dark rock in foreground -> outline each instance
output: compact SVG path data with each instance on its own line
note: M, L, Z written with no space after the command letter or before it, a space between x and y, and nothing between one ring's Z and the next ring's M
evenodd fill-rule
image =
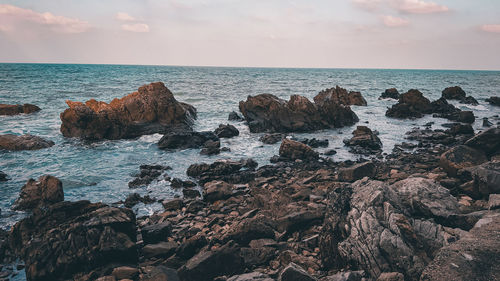
M47 140L37 136L29 135L18 135L7 134L3 135L0 135L0 149L11 150L9 151L31 150L35 150L47 148L53 146L54 142Z
M0 115L13 115L24 114L28 114L40 111L41 110L38 106L30 104L19 105L0 104Z
M357 129L352 132L353 136L351 139L344 140L345 145L351 147L351 152L362 154L369 154L376 153L382 150L382 143L378 137L373 133L371 129L365 126L357 126Z
M279 156L293 161L298 159L303 160L315 160L319 158L319 154L312 149L312 148L307 145L300 142L295 141L287 139L284 139L281 144L279 151Z
M487 102L492 105L499 106L500 106L500 97L494 96L491 97L487 99L486 98L486 102Z
M211 141L217 141L220 139L212 132L208 131L200 132L185 131L181 132L172 132L165 134L159 141L157 146L161 149L178 149L199 148L203 146L206 142Z
M361 179L365 177L369 177L370 178L374 176L376 171L376 168L373 162L369 161L363 163L357 164L347 168L343 168L339 169L338 174L338 176L339 180L344 181L353 182Z
M458 170L469 167L478 165L483 163L487 161L486 156L483 151L479 150L463 145L458 146L454 147L449 150L441 155L440 160L440 166L449 174L447 175L456 176L458 171Z
M385 99L389 98L394 99L399 99L400 94L396 88L389 88L391 89L386 89L381 95L379 98L380 99Z
M19 197L14 203L13 209L18 210L30 210L41 207L45 207L58 202L64 201L64 195L63 191L62 182L58 178L48 175L40 177L37 182L33 179L29 179L28 181L21 189Z
M190 129L196 114L196 109L190 105L178 102L168 88L161 81L142 86L135 92L120 99L116 98L109 104L91 99L85 103L66 101L69 107L60 116L62 121L61 132L65 137L75 137L92 140L133 138L143 135L157 133L166 133L175 129Z

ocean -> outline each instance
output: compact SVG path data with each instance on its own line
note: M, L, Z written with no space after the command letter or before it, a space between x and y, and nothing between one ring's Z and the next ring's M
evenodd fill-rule
M396 100L377 100L385 89L395 87L402 93L413 88L419 89L427 97L432 100L439 98L443 88L458 85L479 101L480 105L474 106L452 103L464 110L473 110L476 116L475 129L481 129L482 117L490 117L500 113L500 108L487 105L485 98L500 94L500 72L490 71L410 70L345 69L302 69L256 68L153 66L49 64L0 64L0 103L15 104L31 103L40 106L43 110L32 115L0 116L0 134L32 134L55 141L55 146L44 150L11 152L0 151L0 170L8 174L11 180L0 183L0 227L6 230L25 214L10 210L11 205L17 197L20 189L30 177L35 179L47 173L62 179L66 200L78 200L85 199L110 203L125 199L132 191L160 198L168 198L180 195L179 191L170 188L168 182L160 181L143 188L129 189L128 183L138 171L141 164L158 164L172 166L169 176L187 179L186 170L190 164L225 159L253 158L261 165L269 164L269 159L278 153L279 145L264 145L258 139L263 134L251 134L244 123L227 121L230 111L238 111L238 103L249 95L269 93L288 100L290 95L297 94L312 98L321 90L338 85L352 91L360 91L369 104L365 107L352 106L360 120L357 125L365 125L378 132L386 153L390 153L395 144L404 141L405 132L429 122L435 122L432 128L444 128L440 125L451 121L430 116L415 120L398 120L385 117L385 112ZM230 139L222 139L222 147L229 147L230 151L214 156L200 156L198 148L171 152L159 150L156 144L162 135L149 135L131 140L103 141L91 143L63 137L59 130L61 122L59 116L67 107L65 100L82 101L93 99L109 102L114 98L121 97L137 90L139 86L161 80L173 93L177 100L191 104L198 109L198 117L194 129L199 131L216 129L219 124L231 123L240 130L240 136ZM338 153L330 158L338 161L360 157L352 154L343 146L342 140L351 136L355 126L321 131L310 134L293 134L299 138L314 137L331 141L329 147L316 149L320 152L334 148ZM145 205L139 204L134 208L138 215L147 215L162 209L160 204Z

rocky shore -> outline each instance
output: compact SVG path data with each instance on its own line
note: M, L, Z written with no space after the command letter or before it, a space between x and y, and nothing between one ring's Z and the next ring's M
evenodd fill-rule
M500 273L500 129L498 122L475 132L471 125L476 119L448 103L446 99L472 100L458 87L444 89L442 98L432 102L416 89L400 95L396 89L387 89L380 98L398 99L385 115L396 118L419 118L426 114L452 120L445 130L428 127L416 128L406 134L407 142L398 143L390 154L382 153L383 144L374 128L359 125L344 141L350 152L360 156L357 161L340 161L317 152L314 148L328 145L328 140L288 138L288 133L310 131L356 124L358 120L350 105L364 106L368 104L359 92L350 92L337 86L320 92L312 102L302 96L292 96L288 102L266 93L240 102L241 118L235 111L229 116L233 123L245 120L251 132L269 132L260 139L264 143L281 143L278 154L271 158L272 164L260 166L252 159L219 160L211 163L193 163L186 171L187 180L169 177L170 167L157 163L146 163L138 168L139 172L129 184L129 188L143 188L157 179L167 180L172 188L183 190L180 198L153 198L132 193L124 201L109 205L85 201L65 202L62 181L49 175L30 180L22 187L13 208L29 212L7 233L0 233L1 278L9 278L13 271L7 264L20 259L28 280L91 280L272 281L315 280L319 281L392 280L498 280ZM140 87L138 92L107 104L95 101L73 104L61 114L63 135L88 139L106 139L127 138L153 132L165 134L157 144L164 154L177 149L199 149L201 153L219 153L221 138L238 137L239 131L230 124L222 124L213 131L195 132L191 127L196 112L192 106L178 102L161 82ZM130 208L139 203L161 203L164 210L149 216L138 217ZM0 180L8 178L0 173Z

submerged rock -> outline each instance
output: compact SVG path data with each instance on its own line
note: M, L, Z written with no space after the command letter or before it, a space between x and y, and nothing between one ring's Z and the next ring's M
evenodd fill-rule
M306 139L302 139L296 140L311 147L312 148L324 147L328 147L329 143L329 141L330 140L326 139L319 140L315 138L310 138L312 139L304 138ZM295 140L297 139L292 139Z
M164 171L169 170L172 168L168 166L156 165L141 165L140 168L140 173L136 175L136 176L133 180L128 183L129 188L136 188L142 186L148 185L161 176L164 172Z
M211 141L218 141L219 139L215 133L208 131L200 132L185 131L181 132L172 132L165 134L159 141L157 146L161 149L178 149L199 148L204 146L206 142Z
M138 91L119 99L115 99L109 104L92 99L84 103L67 101L69 108L59 115L62 121L61 132L65 137L75 137L92 140L133 138L143 135L157 133L166 133L179 128L190 128L196 115L196 109L192 106L184 103L178 102L168 88L161 81L147 85L141 86Z
M394 99L399 99L400 94L396 88L389 88L391 89L386 89L381 95L379 98L380 99L385 99L389 98Z
M221 148L220 150L221 145L219 140L215 141L209 140L205 142L203 147L201 151L200 152L201 155L212 155L219 154L221 150Z
M0 172L0 182L8 181L9 179L7 174L1 171Z
M27 134L28 135L20 135L7 134L3 135L0 135L0 149L11 150L9 151L32 150L37 150L46 148L50 147L54 145L54 141L47 140L40 137Z
M20 192L19 197L14 203L13 208L15 210L31 210L40 207L45 207L58 202L64 201L64 195L63 191L62 182L58 178L48 175L40 177L37 182L33 179L29 179L27 183L22 187Z
M296 159L305 160L314 160L319 158L319 154L312 149L312 148L307 145L300 142L295 141L287 139L284 139L281 144L279 151L279 155L284 158L291 160L298 160Z
M351 151L355 153L365 154L369 154L378 152L382 150L382 143L378 137L373 133L371 129L365 126L357 126L356 130L352 131L353 137L350 139L344 140L345 145L351 147Z
M30 104L26 104L22 105L19 104L15 105L4 104L0 104L0 115L13 115L24 114L28 114L40 111L41 110L38 106Z

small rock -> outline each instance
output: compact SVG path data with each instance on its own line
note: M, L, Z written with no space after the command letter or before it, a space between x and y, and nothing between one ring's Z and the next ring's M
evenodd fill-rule
M225 124L220 124L219 127L213 132L220 138L231 138L239 135L239 130L234 126L229 124L223 125Z
M8 175L5 173L1 171L0 172L0 182L8 181Z
M137 268L126 266L122 266L113 269L112 274L115 278L119 280L122 279L129 279L134 280L138 277L139 273L139 271Z
M40 111L41 110L38 106L30 104L26 104L22 105L19 104L15 105L4 104L0 104L0 115L15 115L23 113L24 114L28 114Z
M201 151L200 152L201 155L215 155L220 153L220 141L212 141L210 140L206 142L205 143Z
M491 97L487 99L486 98L486 102L487 102L492 105L499 106L500 106L500 97L494 96Z
M280 156L292 160L298 160L296 159L305 160L314 160L319 158L318 153L313 150L308 146L302 143L295 141L284 139L281 144L279 151Z
M175 253L175 249L176 250L178 246L177 242L171 241L167 242L162 242L155 244L148 244L143 247L142 251L143 255L147 258L158 257L168 257Z
M404 275L398 272L383 272L377 279L377 281L404 281Z
M259 138L260 141L266 144L274 144L283 140L286 136L285 134L277 133L274 133L270 134L266 134Z
M466 93L465 92L462 88L458 86L453 86L455 87L451 87L445 88L442 92L442 97L449 100L451 99L460 100L464 99L466 97Z
M469 167L478 165L483 163L487 161L485 154L481 151L464 145L460 145L450 149L441 155L439 163L442 168L451 176L456 176L458 171L458 170Z
M0 135L0 149L12 151L29 150L37 150L51 147L55 144L53 141L47 140L40 137L27 134L28 135L19 135L21 136L10 134L6 134L4 135Z
M317 279L313 277L298 265L294 263L290 263L288 266L283 269L279 276L279 281L317 281Z
M391 89L386 89L381 95L379 98L380 99L385 99L389 98L394 99L398 99L400 95L397 89L395 88L389 88Z
M162 203L163 207L168 211L173 211L181 209L184 205L184 203L182 199L173 199L169 200L164 200Z
M489 210L499 209L500 207L500 194L491 194L489 195L488 206Z
M339 180L344 181L353 182L357 180L361 179L365 177L372 177L374 176L376 171L375 168L376 168L373 162L369 161L370 162L366 162L358 164L357 164L351 167L339 169L338 173L339 177Z
M228 198L232 195L232 185L229 184L223 181L211 181L213 182L209 182L204 185L204 190L205 194L204 197L206 201L210 202L214 202L220 200L224 200Z
M184 197L184 198L188 198L188 199L192 198L196 198L201 196L200 192L198 190L189 188L185 188L182 190Z
M240 116L237 112L233 111L230 114L229 112L228 120L233 121L242 121L244 120L243 117Z

